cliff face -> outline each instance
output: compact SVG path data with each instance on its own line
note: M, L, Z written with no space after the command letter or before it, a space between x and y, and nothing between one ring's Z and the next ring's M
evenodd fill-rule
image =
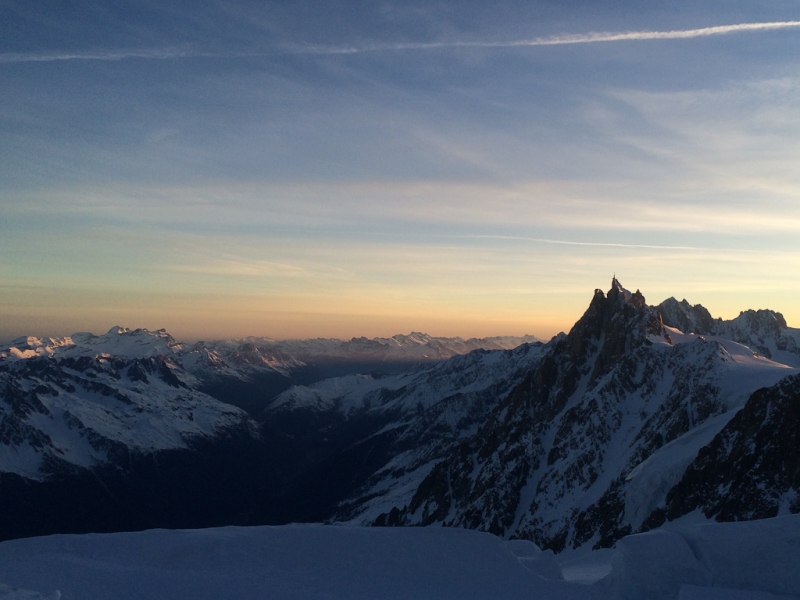
M691 305L685 299L679 302L672 296L658 305L656 309L662 317L664 325L678 329L684 333L694 333L700 335L710 335L715 333L721 319L714 319L706 308L699 304Z
M783 514L800 512L800 376L791 376L772 387L758 390L710 443L701 449L678 483L667 495L665 510L654 515L654 525L665 518L672 520L699 509L707 517L722 521L733 521L766 518Z

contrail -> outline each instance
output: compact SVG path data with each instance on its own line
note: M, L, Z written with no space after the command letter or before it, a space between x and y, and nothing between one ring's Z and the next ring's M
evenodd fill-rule
M683 30L622 32L608 32L564 35L523 40L501 41L461 41L418 43L405 43L374 45L355 47L331 47L319 46L293 47L286 51L290 53L327 54L350 54L381 51L392 51L458 48L510 48L629 41L683 39L703 37L749 31L786 29L800 27L800 21L783 21L781 22L747 23Z
M30 54L8 53L0 54L0 63L52 62L57 61L71 61L75 60L90 61L118 61L128 59L174 59L196 57L208 57L221 56L217 54L171 50L143 50L137 51L98 52L90 53Z
M268 52L214 53L185 50L122 51L112 52L33 54L10 53L0 54L0 63L50 62L79 60L90 61L116 61L128 59L146 59L157 60L191 58L243 58L292 54L341 55L375 52L429 50L455 48L514 48L628 41L667 40L697 38L742 32L787 29L800 27L800 21L780 21L776 22L746 23L682 30L619 32L603 32L563 35L511 41L447 41L437 42L380 44L360 46L285 46Z

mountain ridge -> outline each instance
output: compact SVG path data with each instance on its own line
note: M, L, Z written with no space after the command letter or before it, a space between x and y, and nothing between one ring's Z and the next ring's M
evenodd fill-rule
M29 504L51 511L45 497L62 495L77 507L99 502L106 521L85 512L72 526L84 530L213 523L263 524L296 521L324 521L368 525L443 525L481 529L508 538L526 538L557 552L608 546L629 533L651 529L699 510L708 518L738 518L800 509L791 499L799 484L781 473L791 466L774 459L752 462L752 444L742 442L739 454L726 452L754 426L740 414L759 415L759 394L795 395L795 386L776 393L781 380L798 372L797 333L774 311L744 311L730 322L712 318L702 306L674 300L650 307L641 292L626 290L615 277L608 292L596 289L587 309L569 333L509 350L480 348L445 359L416 360L440 343L422 334L392 337L392 353L411 347L410 359L393 364L376 340L310 340L305 347L334 360L336 378L323 378L298 356L258 338L183 345L163 330L113 328L101 336L80 333L68 338L19 338L0 352L0 483L13 493L0 499L7 516ZM759 506L753 513L720 497L699 503L700 489L714 478L702 455L731 466L723 470L730 489L740 489ZM203 494L226 481L224 500L191 512L191 521L181 520L178 507L189 498L179 487L187 476L185 488ZM791 447L793 431L778 428L780 414L796 424L791 401L769 402L773 427L759 434L783 440L781 448ZM157 415L174 444L138 447L130 436ZM44 471L9 472L8 465L20 458L20 448L49 455ZM744 464L757 464L763 482L778 482L760 497L743 483ZM59 531L60 524L16 526L6 519L2 536ZM189 414L200 407L214 417L194 436ZM49 423L58 421L80 444L70 446ZM144 500L148 494L165 494L162 511ZM362 353L357 360L341 362L342 352ZM150 464L170 465L160 477ZM64 411L63 402L88 409ZM109 492L102 492L92 481L102 481ZM375 360L362 362L364 348Z
M531 539L542 546L559 551L569 547L606 546L628 533L641 528L648 510L636 510L626 492L633 469L665 445L717 416L726 415L706 434L705 443L748 398L740 386L750 380L750 393L763 384L771 384L798 370L763 359L736 343L683 334L664 325L661 313L646 305L640 292L631 293L614 280L607 296L597 289L588 309L569 334L548 344L550 349L492 414L483 429L430 469L406 506L393 506L372 520L376 524L426 525L439 524L482 529L499 535ZM748 375L727 386L733 370L750 370ZM666 488L677 481L660 481ZM753 374L760 369L760 379Z

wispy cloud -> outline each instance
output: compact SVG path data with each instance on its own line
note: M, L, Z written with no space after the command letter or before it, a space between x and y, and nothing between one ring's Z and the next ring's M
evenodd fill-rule
M232 277L266 278L281 279L312 279L317 282L324 279L352 280L354 276L352 272L344 269L308 261L306 256L306 265L228 255L221 258L209 258L201 254L202 259L198 260L197 245L191 248L193 256L189 257L188 247L184 248L187 260L166 264L164 270L199 275L218 275ZM184 235L184 242L189 241Z
M216 53L187 50L174 50L168 49L81 53L77 52L40 54L28 53L10 53L0 54L0 64L81 60L86 61L116 61L130 59L146 59L155 60L193 58L226 58L272 56L279 54L299 54L342 55L375 52L429 50L456 48L514 48L628 41L669 40L705 37L752 31L764 31L796 28L800 27L800 20L771 22L743 23L682 30L617 32L595 32L505 41L457 41L421 42L343 46L296 45L284 46L268 52L250 52Z
M642 244L607 242L588 242L557 239L520 236L498 235L476 235L472 236L462 236L476 239L505 240L524 241L545 244L588 247L611 248L634 249L647 249L677 251L695 250L702 251L735 251L708 247L696 246L664 245Z
M68 61L78 60L89 61L117 61L129 59L173 59L195 57L209 57L220 56L217 54L183 50L161 49L157 50L146 50L103 52L77 53L52 53L44 54L22 53L8 53L0 54L0 63L22 63Z
M259 231L350 231L354 226L361 231L396 231L399 223L430 227L496 227L520 229L558 228L562 230L630 233L697 234L795 235L800 229L800 212L796 200L797 184L781 178L783 186L771 191L748 178L731 180L731 176L705 177L671 183L668 172L663 178L644 185L598 179L574 182L553 180L525 181L509 184L440 181L304 182L295 184L224 182L199 186L108 186L102 190L83 188L7 194L7 200L0 213L8 218L68 218L126 226L149 224L179 230L194 228L213 230L224 226L246 231L259 227Z

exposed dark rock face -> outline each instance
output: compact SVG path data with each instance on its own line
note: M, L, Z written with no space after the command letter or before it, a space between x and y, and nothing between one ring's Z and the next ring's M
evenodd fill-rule
M715 332L716 334L746 345L758 352L763 356L795 366L800 366L800 336L797 329L789 329L782 314L771 310L746 310L733 320L721 322Z
M658 305L656 309L662 317L664 325L676 328L685 333L694 333L700 335L710 335L715 333L719 324L721 323L721 319L714 319L706 308L699 304L692 306L685 299L679 302L672 296Z
M761 355L800 368L800 331L789 328L782 314L771 310L752 310L742 311L739 316L731 320L713 319L707 309L699 304L692 306L685 300L679 302L673 298L669 298L656 307L665 325L676 328L686 334L693 333L699 335L716 335L746 345Z
M781 511L795 513L800 512L800 376L792 376L771 387L756 391L743 408L708 445L702 448L679 482L667 495L665 510L653 516L651 522L658 522L659 516L671 520L700 509L706 517L722 521L732 521L774 517Z
M412 499L411 485L418 485L438 462L458 451L459 445L487 421L500 398L504 398L538 359L543 348L540 343L523 345L514 350L495 352L478 350L433 367L421 367L394 383L365 394L363 406L354 414L362 418L377 418L388 410L394 413L392 430L397 432L386 461L363 484L350 492L346 501L340 505L336 515L336 520L358 520L371 523L381 515L374 506L385 506L387 513L391 512L393 502L409 503Z
M586 313L566 336L552 340L542 358L504 399L500 399L476 434L461 440L450 456L437 463L417 488L409 504L394 507L376 518L375 524L421 525L440 524L482 529L500 535L532 539L541 546L556 550L584 545L607 546L639 525L625 520L626 475L655 450L725 409L719 397L717 365L724 359L719 345L700 341L673 347L664 335L660 314L647 306L641 293L628 293L615 279L607 295L597 290Z

